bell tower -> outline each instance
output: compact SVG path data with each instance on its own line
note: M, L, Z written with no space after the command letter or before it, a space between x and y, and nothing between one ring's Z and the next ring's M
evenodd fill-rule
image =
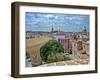
M54 30L54 28L52 26L51 32L55 31Z

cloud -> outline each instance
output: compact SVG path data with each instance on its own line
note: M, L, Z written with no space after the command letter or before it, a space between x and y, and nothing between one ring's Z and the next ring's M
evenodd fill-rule
M57 16L52 14L48 14L45 16L49 19L57 19L59 17Z
M80 25L82 23L79 21L75 21L73 22L77 25Z
M79 20L77 21L82 20L83 20L83 18L79 16L67 16L64 18L71 20Z

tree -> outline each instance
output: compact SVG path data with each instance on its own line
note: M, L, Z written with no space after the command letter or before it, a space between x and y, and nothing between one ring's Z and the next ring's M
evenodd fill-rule
M61 61L65 59L64 50L63 46L58 42L55 40L49 40L45 45L40 48L40 55L43 61L46 62L52 62Z
M48 63L53 62L57 61L56 60L56 55L55 57L54 53L49 53L51 54L48 54L46 62Z

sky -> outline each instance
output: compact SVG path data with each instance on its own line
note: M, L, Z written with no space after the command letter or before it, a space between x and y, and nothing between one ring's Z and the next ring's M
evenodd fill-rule
M54 13L42 13L30 12L26 12L25 15L25 19L26 31L37 31L50 32L53 26L53 29L57 31L58 30L66 32L81 32L85 27L86 29L89 33L89 29L90 23L89 25L90 16L88 15L72 14L68 14Z

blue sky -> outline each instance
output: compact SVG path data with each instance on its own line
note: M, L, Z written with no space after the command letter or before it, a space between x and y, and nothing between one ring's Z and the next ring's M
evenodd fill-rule
M66 14L52 13L38 13L30 12L26 12L25 17L26 32L27 31L41 31L50 32L52 27L55 29L53 30L58 30L60 29L61 31L70 32L80 32L85 28L86 28L88 32L89 30L89 25L90 27L89 22L90 16L88 15L71 14Z

